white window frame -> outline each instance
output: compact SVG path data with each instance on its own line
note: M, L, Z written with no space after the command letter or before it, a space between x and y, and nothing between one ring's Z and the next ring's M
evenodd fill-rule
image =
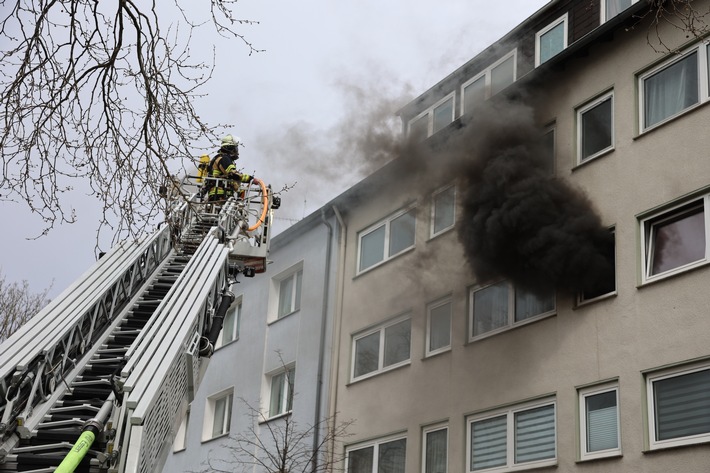
M710 194L705 194L688 199L678 203L669 208L650 214L645 215L639 219L641 242L641 253L642 283L647 283L672 276L706 264L710 261ZM696 202L703 207L705 236L705 253L704 257L696 261L687 263L677 267L655 274L651 274L653 265L651 259L655 242L653 240L653 227L657 224L667 220L675 216L682 211L683 207L689 206Z
M204 418L203 423L202 442L204 442L229 435L230 430L231 418L234 400L234 388L232 387L209 396L206 400ZM223 400L226 402L225 417L220 420L222 424L222 433L217 435L213 435L214 427L216 420L216 404Z
M450 124L455 120L455 92L452 92L428 108L411 119L407 124L407 136L410 136L412 125L420 119L426 116L427 118L427 131L424 140L440 130L434 130L434 110L436 109L448 101L452 101L452 110ZM445 126L440 129L446 128Z
M611 0L601 0L600 5L600 23L602 24L614 17L619 15L623 13L626 9L620 11L618 14L608 18L606 13L607 9L607 3ZM631 0L631 5L627 9L632 7L631 6L638 2L638 0Z
M561 50L549 58L545 63L563 51L568 47L568 15L566 12L565 14L536 33L535 40L535 66L537 67L541 65L541 60L540 41L543 35L544 35L561 24L563 24L563 46Z
M217 349L237 341L239 338L239 333L241 320L242 304L242 296L236 298L225 314L222 329L215 344L216 348ZM227 318L230 314L234 314L234 323L232 328L232 332L225 337L225 330ZM225 338L229 338L226 342Z
M416 205L411 205L392 214L386 218L366 228L358 233L358 243L356 265L357 263L357 275L361 274L371 270L415 248L416 244L417 220L416 209ZM391 222L404 215L413 211L414 222L413 235L414 236L412 245L403 249L398 252L393 254L389 254L391 226ZM362 239L383 226L385 230L383 253L383 258L379 261L365 268L361 269L362 245Z
M708 64L708 48L710 48L710 44L708 40L704 40L682 51L678 54L672 54L669 59L640 74L637 78L638 100L638 115L639 119L638 128L641 134L650 131L696 108L710 99ZM665 69L680 61L693 52L697 53L698 79L698 102L687 107L659 121L648 126L645 123L645 81Z
M350 453L354 451L369 448L373 448L373 466L372 473L377 473L378 471L379 449L380 445L396 441L403 440L405 441L405 472L406 470L406 460L407 438L405 435L397 435L377 439L372 441L355 444L346 447L345 452L346 457L345 460L345 472L349 471Z
M189 404L186 410L181 419L180 423L176 432L175 437L173 444L173 452L178 452L186 450L187 440L187 434L190 421L190 413L191 407Z
M492 86L491 71L512 57L513 59L513 84L517 79L517 48L515 48L489 66L484 70L480 72L470 79L463 83L460 89L460 103L461 115L462 115L472 112L465 109L465 89L471 84L483 77L485 77L484 84L484 94L485 100L489 99L492 95Z
M426 337L425 356L428 357L451 350L452 334L453 310L453 302L452 297L448 296L438 300L428 305L427 309L426 324ZM432 350L431 349L431 337L432 329L431 323L432 311L448 304L450 308L449 313L449 344Z
M544 400L532 401L526 403L500 408L482 413L468 416L466 420L466 472L470 473L475 472L501 472L516 471L557 465L558 444L557 407L555 398L548 398ZM555 430L555 454L553 458L515 464L515 414L526 411L549 406L553 406ZM472 453L471 448L471 428L473 423L496 417L500 417L506 414L506 453L507 461L505 466L494 467L476 470L472 470L471 457Z
M302 294L298 294L296 280L299 276L298 275L300 272L301 286L301 293L303 292L303 276L304 262L300 261L277 274L271 278L268 303L267 322L270 324L288 317L292 314L297 313L300 309L300 303L298 308L294 309L296 300L301 298ZM290 303L291 312L280 314L281 294L281 286L283 282L293 278L294 285Z
M680 437L667 440L656 440L655 435L657 422L655 415L655 395L653 383L659 381L703 371L710 370L710 363L706 362L702 364L690 365L671 368L651 373L646 373L646 396L648 427L647 433L649 448L653 450L704 443L710 442L710 432L684 437Z
M449 467L448 463L449 457L448 453L449 445L449 429L448 424L444 423L433 425L422 428L422 473L430 473L426 471L427 449L427 436L431 433L438 432L444 430L446 431L446 465L445 469L443 473L449 472Z
M439 189L433 193L431 199L430 238L433 238L446 232L455 227L456 221L456 213L458 192L455 185L451 185ZM448 191L453 191L453 210L452 208L453 219L452 224L437 231L435 230L436 214L436 206L437 198Z
M508 323L504 326L481 333L483 334L474 335L474 294L479 291L506 281L498 281L487 285L469 287L468 296L468 318L469 322L468 339L471 342L501 333L526 324L534 322L554 315L558 312L556 307L557 299L557 294L553 291L554 304L551 310L526 318L520 321L515 321L515 294L516 289L515 285L510 282L506 282L508 286Z
M618 382L606 383L578 389L579 416L580 460L590 460L609 457L618 456L622 455L621 446L620 404ZM614 392L616 397L616 418L617 440L617 447L593 452L589 452L587 448L588 444L587 433L587 408L586 403L587 397Z
M363 380L411 363L411 317L409 313L405 315L395 318L370 329L356 334L352 336L351 359L351 375L350 377L352 382ZM409 358L386 366L384 364L386 333L386 329L406 321L410 321L410 335ZM378 367L377 369L361 375L357 377L355 375L357 341L368 336L379 332Z
M290 414L293 410L293 404L295 388L295 382L296 368L294 362L284 367L267 375L268 381L268 403L266 407L267 415L267 419L272 419ZM274 383L278 380L283 383L281 397L278 402L278 412L272 412L271 409L273 399L272 398L274 391Z
M615 149L615 122L614 117L615 111L614 107L615 103L613 89L601 95L589 102L578 108L576 113L577 129L577 164L579 165L587 163L601 156L606 154ZM584 141L583 130L583 117L585 113L600 105L607 100L611 100L610 125L611 139L610 145L594 153L587 157L583 157L583 145Z

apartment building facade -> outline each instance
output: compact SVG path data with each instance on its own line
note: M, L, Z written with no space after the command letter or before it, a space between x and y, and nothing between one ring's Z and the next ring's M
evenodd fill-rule
M223 346L216 351L164 471L200 471L229 456L234 434L249 428L243 398L269 414L256 428L260 432L289 416L305 425L327 417L350 424L347 435L330 445L347 473L560 471L565 472L706 472L710 461L710 321L706 289L710 280L710 138L706 131L710 113L710 45L702 38L663 23L656 30L645 2L630 0L565 0L552 2L399 111L404 133L413 140L402 156L273 239L268 273L236 285L235 315L241 309L241 323L226 323ZM592 290L534 290L507 277L480 277L472 265L469 247L470 202L480 197L466 172L479 170L487 133L520 146L520 135L533 136L540 153L532 172L580 192L601 227L612 236L613 249L602 256L613 263L613 273ZM592 269L570 259L564 274L583 275ZM493 227L475 234L478 239L499 239ZM502 195L502 207L515 204L516 195ZM700 12L709 2L692 2ZM283 383L295 372L293 388ZM295 393L292 404L287 403L289 388Z
M173 448L162 470L166 472L239 471L249 467L250 458L239 454L239 438L251 439L260 438L264 445L259 449L246 448L260 458L279 451L274 442L292 441L297 448L307 448L322 442L326 431L323 421L327 414L328 386L332 329L329 316L336 266L329 250L337 242L336 223L332 213L329 218L316 213L297 223L286 232L273 238L267 271L252 278L240 277L232 287L235 300L226 315L223 328L209 363L201 374L201 382L192 401L184 406L182 421L176 432ZM286 420L291 431L285 435Z
M710 353L706 287L710 281L709 224L710 172L707 125L710 114L709 42L667 24L653 25L646 2L601 1L554 1L401 110L404 134L420 140L425 158L403 162L348 210L344 223L346 246L342 269L342 312L336 313L332 408L340 417L357 421L344 448L348 473L379 472L541 471L706 472L710 459ZM473 217L464 210L476 193L461 176L465 163L450 163L449 149L460 134L473 144L485 143L476 133L517 134L518 129L497 130L486 123L516 122L522 112L529 112L539 130L539 145L550 158L545 171L584 193L603 227L613 235L613 275L593 290L533 292L506 278L480 280L471 268L461 227ZM475 117L497 101L496 116ZM474 165L481 149L469 149ZM501 206L515 206L513 194ZM700 12L708 2L692 2ZM457 148L455 160L467 155ZM498 238L492 225L488 238Z

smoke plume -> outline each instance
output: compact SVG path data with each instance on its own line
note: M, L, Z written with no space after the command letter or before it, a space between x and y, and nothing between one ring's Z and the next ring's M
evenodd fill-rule
M450 162L454 164L462 177L462 220L458 226L459 237L472 270L480 283L505 278L526 289L537 292L553 288L570 293L581 291L598 292L613 279L613 236L602 224L588 197L569 182L551 174L546 162L550 155L542 144L542 130L536 125L533 108L520 103L499 101L487 103L488 108L462 127L449 143Z

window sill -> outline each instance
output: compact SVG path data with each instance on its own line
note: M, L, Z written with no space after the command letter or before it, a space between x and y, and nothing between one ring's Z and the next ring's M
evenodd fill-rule
M677 269L667 271L666 274L662 274L655 276L650 279L643 280L637 286L638 289L663 281L696 271L696 270L710 266L710 261L700 261L702 262L693 263Z
M346 384L346 387L380 376L402 368L407 367L411 365L411 359L391 367L386 368L381 370L363 375L356 379L351 380L350 382Z
M261 425L267 424L273 421L288 417L292 414L292 410L287 412L283 413L259 421L258 424Z
M585 167L591 163L596 161L614 152L616 148L612 147L603 151L602 151L597 154L582 161L577 163L571 170L573 173L578 170Z
M450 353L452 350L451 344L445 348L437 349L437 350L427 354L421 359L423 361L434 358L440 355L442 355L446 353Z
M452 232L455 228L455 224L436 233L430 233L429 240L428 238L427 243L436 239L444 235Z
M355 274L354 279L355 279L385 265L390 262L404 255L414 251L416 246L414 244L413 246L401 251L400 252L369 267L360 271Z
M218 347L216 347L214 351L215 353L223 348L231 345L235 343L239 340L239 339L238 335L235 339L223 344L222 344Z
M217 436L206 439L202 439L201 442L202 443L208 443L215 440L223 438L229 437L229 432Z
M582 309L588 306L610 299L614 298L618 296L618 293L615 289L614 291L589 299L582 301L576 300L573 306L573 310Z
M271 321L267 322L267 326L269 326L288 318L293 315L300 312L300 307L299 309L284 315Z
M613 452L597 456L590 456L586 458L582 458L578 459L575 463L581 464L585 464L602 461L609 460L616 460L620 459L624 456L620 450Z
M710 445L710 438L704 437L706 438L701 438L687 441L681 444L676 443L672 445L665 445L653 446L649 448L642 450L642 454L653 454L665 451L677 449L688 448L696 447L707 448L707 445Z
M670 123L674 122L682 117L695 111L701 108L710 103L710 101L706 101L691 106L683 111L679 112L675 115L664 120L646 129L641 131L631 139L636 140L645 136L651 133L656 130L665 126Z
M469 338L466 345L470 344L514 330L528 325L534 323L556 316L557 314L556 309L554 312L546 313L518 322L510 326L500 328Z

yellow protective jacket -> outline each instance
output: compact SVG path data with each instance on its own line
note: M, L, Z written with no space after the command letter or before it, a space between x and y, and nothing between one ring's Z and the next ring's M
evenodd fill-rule
M227 182L222 180L218 181L209 191L210 198L216 199L229 198L234 192L238 190L240 182L248 183L251 179L250 175L237 172L234 160L228 154L222 153L218 153L212 161L212 177L217 178L230 178L233 182Z

